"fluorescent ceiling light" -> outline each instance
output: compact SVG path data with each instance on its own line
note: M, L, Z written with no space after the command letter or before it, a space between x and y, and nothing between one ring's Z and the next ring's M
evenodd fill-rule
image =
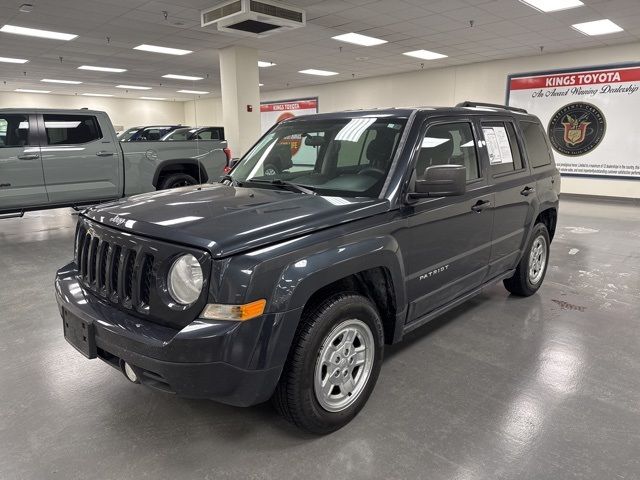
M307 70L303 70L299 71L299 73L322 76L329 76L338 75L338 73L336 72L322 70L314 69L305 69Z
M185 90L179 90L176 92L181 93L183 93L201 95L211 93L207 91L203 91Z
M50 91L42 90L28 89L24 89L18 88L14 90L15 92L28 93L37 93L46 94L50 93Z
M139 90L150 90L153 88L151 87L142 86L130 85L117 85L116 88L124 89Z
M258 86L261 87L265 85L263 83L259 83Z
M172 74L168 74L161 77L165 78L181 80L188 80L192 81L203 80L203 77Z
M26 59L22 59L6 57L0 57L0 62L5 63L10 63L23 64L28 62L28 60Z
M422 50L411 51L403 53L403 55L409 56L421 59L428 60L434 60L448 57L446 55L442 54L422 49Z
M0 28L0 32L36 37L68 41L72 40L78 37L78 35L57 32L9 25L5 25Z
M93 66L84 65L77 68L83 70L97 71L104 72L120 73L128 71L126 69L118 68L105 67Z
M539 11L544 12L551 12L569 9L579 7L585 4L580 0L519 0L523 3Z
M276 65L275 63L271 62L262 61L258 61L258 67L262 68L266 68L271 67Z
M332 37L332 39L362 46L374 46L383 44L388 42L384 40L352 32Z
M92 93L83 93L80 95L84 96L95 97L112 97L114 96L110 94Z
M67 80L47 79L42 79L41 82L49 83L64 84L72 84L74 85L80 84L84 83L80 81Z
M146 44L142 44L135 47L132 49L138 50L164 54L175 55L185 55L193 53L193 51L189 50L173 48L151 45Z
M158 100L158 101L162 100L166 100L166 98L162 97L148 97L142 96L144 97L140 97L140 99L147 100Z
M576 24L571 27L579 31L584 34L592 36L599 35L614 33L624 31L621 27L616 24L608 19L604 19L602 20L594 21Z

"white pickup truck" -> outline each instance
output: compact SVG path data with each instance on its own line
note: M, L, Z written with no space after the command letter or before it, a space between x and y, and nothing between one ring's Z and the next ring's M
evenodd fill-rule
M145 192L202 183L219 178L228 165L231 155L225 140L152 141L120 142L106 112L86 110L14 109L0 109L0 215L22 215L25 211L68 206L76 207Z

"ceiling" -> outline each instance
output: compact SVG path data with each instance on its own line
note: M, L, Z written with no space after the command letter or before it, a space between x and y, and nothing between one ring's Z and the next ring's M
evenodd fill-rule
M218 49L232 45L241 45L258 48L260 60L275 62L276 66L260 69L260 80L264 85L263 90L275 90L414 70L541 54L555 52L640 41L640 0L584 0L585 7L551 13L541 13L515 0L290 0L286 2L304 8L307 13L307 27L259 39L219 33L213 28L200 28L199 11L215 4L215 0L173 0L167 2L139 0L0 0L0 23L78 34L76 40L65 42L0 33L0 55L31 60L23 65L0 63L0 91L11 91L17 88L43 89L66 94L101 93L130 98L148 96L187 100L189 95L175 93L181 89L205 90L216 96L220 95ZM594 37L588 37L572 29L570 24L608 18L624 28L624 32ZM390 43L373 47L362 47L335 41L330 37L347 32L356 32L384 39ZM179 57L131 50L141 43L193 50L193 54ZM401 55L406 51L425 49L448 55L444 60L424 61ZM104 73L76 70L81 64L125 68L126 73ZM306 68L333 70L341 74L333 77L317 77L297 73ZM169 73L207 77L197 82L169 80L160 77ZM39 82L43 78L81 80L83 85L56 85ZM152 86L150 91L129 91L113 88L119 84ZM27 1L35 6L31 13L19 13L19 6Z

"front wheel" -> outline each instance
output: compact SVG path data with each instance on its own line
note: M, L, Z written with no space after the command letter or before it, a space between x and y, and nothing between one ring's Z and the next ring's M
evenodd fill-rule
M157 190L163 190L182 187L186 186L195 185L198 183L196 179L190 175L183 173L174 173L176 174L171 174L164 178L160 183Z
M382 322L375 306L366 298L357 294L336 294L309 311L303 317L280 380L273 397L273 402L277 410L289 421L302 429L315 434L325 434L337 430L352 420L363 407L374 388L381 367L384 341Z
M503 282L506 289L513 294L521 296L529 296L534 294L540 287L544 279L546 273L549 257L550 238L547 228L543 223L537 223L534 228L527 248L513 276Z

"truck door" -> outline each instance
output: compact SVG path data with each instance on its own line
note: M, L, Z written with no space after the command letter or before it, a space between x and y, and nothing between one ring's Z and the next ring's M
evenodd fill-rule
M488 158L490 178L495 194L495 214L490 261L489 277L497 276L515 267L527 240L526 235L530 228L534 209L531 201L535 198L535 183L524 160L523 147L520 143L513 120L509 118L483 121L481 125Z
M36 115L13 113L0 113L0 211L15 210L42 205L45 205L48 201L45 185L37 133Z
M44 131L44 140L41 150L44 173L50 203L69 204L105 200L120 197L121 160L119 146L115 143L112 132L101 126L96 116L91 114L73 114L43 114L41 120Z
M486 169L480 161L478 153L478 136L471 119L457 119L432 121L427 126L415 162L415 178L422 177L427 167L445 164L463 164L467 171L467 190L464 195L421 199L406 207L407 228L396 233L402 254L406 277L407 293L410 304L408 321L416 320L469 291L481 285L487 273L493 220L493 196L487 183Z

